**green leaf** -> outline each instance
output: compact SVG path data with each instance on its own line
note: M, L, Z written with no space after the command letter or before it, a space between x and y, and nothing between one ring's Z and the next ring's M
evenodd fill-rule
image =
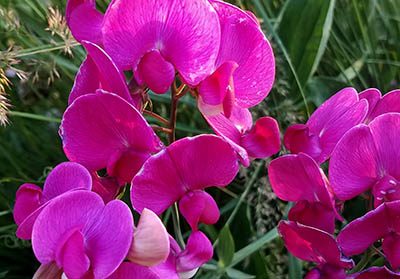
M297 74L303 89L308 80L314 73L318 66L322 56L325 51L332 25L335 0L316 0L312 1L306 0L290 0L283 15L278 28L278 33L288 52Z
M219 259L219 263L222 267L226 267L230 265L233 259L234 254L235 250L235 244L232 235L230 231L229 226L224 226L224 227L221 231L218 238L219 240L217 247L217 252Z
M248 274L243 272L236 269L230 268L229 267L226 271L226 272L229 277L229 278L236 279L251 279L256 277L253 275Z
M261 249L265 245L273 240L278 237L278 233L276 228L274 228L266 234L257 240L251 243L235 253L233 257L233 259L230 266L234 266L238 263L245 259L252 254Z
M302 262L291 254L289 254L289 278L292 279L302 279Z

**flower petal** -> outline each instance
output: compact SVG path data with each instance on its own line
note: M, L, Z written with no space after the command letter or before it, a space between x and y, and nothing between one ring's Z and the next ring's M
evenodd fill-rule
M43 189L43 196L42 203L50 200L62 194L71 190L81 189L84 190L91 190L92 186L92 179L90 174L88 170L81 165L77 163L71 162L65 162L58 165L51 171L46 179Z
M178 256L177 261L177 271L180 272L190 271L199 267L210 260L213 255L213 248L211 243L207 237L200 231L194 231L190 236L188 240L187 245L184 251Z
M175 71L174 66L163 58L159 51L150 51L143 56L140 61L138 65L136 74L137 76L137 80L149 87L153 92L160 94L167 92L175 78Z
M66 20L71 32L77 41L87 40L98 44L102 44L102 37L101 28L103 21L103 14L96 10L96 4L95 0L68 0L66 8Z
M17 191L16 195L16 199L13 211L13 215L15 222L18 226L33 212L40 206L42 197L42 189L34 184L26 183L21 185Z
M212 4L218 14L221 26L221 44L216 64L217 67L228 61L235 61L239 66L233 74L236 102L240 107L247 108L251 107L261 102L268 94L272 87L275 75L275 63L272 49L268 41L258 25L254 24L254 18L242 10L230 4L220 1L213 1Z
M154 266L164 261L168 258L170 251L170 247L169 236L163 224L157 215L150 210L145 208L142 212L137 228L135 229L133 242L127 257L129 261L145 266Z
M54 199L42 212L38 217L33 228L32 239L33 250L37 258L43 265L53 261L58 247L64 235L74 230L78 230L82 233L84 240L86 254L89 258L91 265L91 270L96 278L104 278L111 274L121 263L124 259L130 246L133 232L133 223L131 213L127 205L120 201L112 201L105 206L100 196L92 192L76 190L71 192L66 193Z
M302 153L295 155L293 154L285 155L273 160L270 164L268 170L269 177L272 188L275 194L282 200L296 202L302 200L312 202L321 202L327 206L332 205L331 199L328 193L327 186L322 171L314 160L304 153Z
M329 170L331 186L336 196L341 200L348 200L364 192L372 187L378 174L378 156L371 132L370 128L364 125L360 125L353 128L348 132L344 136L337 145L330 160Z
M127 0L115 0L106 13L103 29L105 49L121 68L136 70L141 58L149 51L158 50L164 59L173 65L188 84L194 86L210 74L213 69L218 50L220 39L220 31L217 14L208 2L203 0L188 1L184 0L163 1L159 0L138 0L134 2Z
M134 279L138 278L143 279L162 279L162 277L160 277L153 271L149 268L144 266L138 265L134 263L128 262L123 262L115 272L109 277L106 279Z
M157 151L162 147L162 143L140 113L130 104L116 95L108 93L100 94L88 94L77 99L66 111L63 117L60 133L63 140L63 145L65 153L71 161L79 162L90 170L95 171L108 167L113 155L119 152L128 152L132 151L137 153L150 154ZM134 169L130 175L134 176Z
M385 266L381 267L371 267L359 273L355 274L355 276L350 278L355 279L399 279L400 277L400 273L396 273L390 270Z
M360 100L363 99L367 100L368 104L368 111L366 119L369 123L370 120L372 120L371 115L375 107L380 100L382 96L381 97L381 92L377 89L373 88L369 88L359 93L359 98Z
M238 164L236 156L231 146L219 137L212 135L202 135L195 137L182 139L175 142L162 151L148 159L141 170L134 178L132 182L131 193L131 199L133 207L140 213L144 208L148 208L158 214L160 214L174 202L179 200L185 193L191 190L200 190L212 186L223 187L229 184L234 178L238 171Z
M279 128L278 124L276 120L270 117L261 117L256 121L255 125L251 130L244 134L241 140L241 145L245 148L248 153L250 157L263 159L272 155L280 151L280 135Z
M297 154L301 152L307 154L313 158L317 158L321 155L322 149L319 137L316 135L311 133L310 129L307 125L303 124L295 124L288 127L284 136L284 144L287 149L292 153Z
M369 119L371 120L375 118L380 115L391 112L400 112L400 90L394 90L384 95L376 105L370 115Z
M385 236L382 244L382 248L385 255L388 261L393 269L396 270L400 267L400 238L398 234L396 233L389 233L391 234Z
M325 232L312 227L302 225L295 222L285 221L281 221L278 226L278 230L283 239L288 250L295 256L306 261L311 261L320 264L328 263L337 267L350 268L354 265L353 261L342 257L340 250L333 236Z
M339 234L337 240L345 255L350 256L362 253L364 251L371 245L378 240L384 237L387 233L389 226L389 218L385 203L374 210L367 213L363 216L359 218L354 220L345 227Z
M219 220L220 214L218 206L212 196L204 191L194 191L186 194L179 202L179 208L181 213L185 218L191 227L194 231L198 229L197 227L199 222L210 225L214 224Z

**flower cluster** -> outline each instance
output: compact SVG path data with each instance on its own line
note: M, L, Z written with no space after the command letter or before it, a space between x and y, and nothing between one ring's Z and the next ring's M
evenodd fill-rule
M377 89L367 89L359 94L352 88L346 88L338 92L319 107L305 124L296 124L289 127L284 136L285 147L292 153L280 157L272 161L268 168L271 186L280 199L294 203L288 214L288 221L281 221L278 228L288 250L295 256L303 260L316 263L316 267L306 275L306 279L353 279L400 278L400 273L396 273L400 266L400 255L398 251L400 243L400 153L399 145L400 139L400 90L395 90L383 96ZM359 196L366 199L368 204L364 215L339 228L337 237L334 236L336 224L345 220L341 215L345 202ZM361 271L375 255L381 256L387 263L383 266L373 266ZM354 261L349 257L365 253L355 268ZM329 169L329 179L325 174L323 169Z
M212 196L205 191L209 186L225 187L235 178L241 164L246 168L254 158L267 158L280 150L279 128L276 121L269 117L259 118L254 125L249 109L258 104L267 96L273 84L275 69L273 52L254 15L220 0L113 0L104 14L96 10L95 0L68 0L65 18L73 35L87 51L87 57L81 65L69 97L69 103L62 120L60 131L64 151L69 161L56 166L48 176L42 188L32 184L22 184L17 193L14 213L18 238L31 239L34 253L41 265L36 273L35 278L179 278L191 278L199 267L212 258L213 248L207 236L199 230L199 224L215 224L219 218L219 208ZM197 100L198 108L217 135L203 135L175 140L176 110L179 99L189 93ZM185 244L179 237L179 229L171 236L158 216L172 206L178 210L192 230ZM151 111L149 90L156 94L171 93L171 116L169 120ZM120 197L128 184L133 211ZM163 126L150 126L143 115L156 118ZM167 134L169 141L163 143L156 132ZM136 225L133 220L135 215L141 215Z

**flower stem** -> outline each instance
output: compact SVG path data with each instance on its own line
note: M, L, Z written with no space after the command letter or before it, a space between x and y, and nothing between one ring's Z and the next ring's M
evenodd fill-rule
M165 125L169 125L169 121L161 116L160 115L148 110L144 110L143 113L144 114L149 116L159 121Z

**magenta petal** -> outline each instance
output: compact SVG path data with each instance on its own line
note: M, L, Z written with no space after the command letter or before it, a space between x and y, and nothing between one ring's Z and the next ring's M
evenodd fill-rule
M382 96L381 97L381 92L377 89L373 88L369 88L359 93L359 99L363 99L367 100L368 104L368 111L366 119L370 121L371 120L371 114L373 111L375 107L380 100Z
M188 240L187 245L184 251L178 256L177 261L177 271L180 272L190 271L199 267L210 260L213 255L213 248L211 243L207 237L200 231L196 231L191 234Z
M160 94L167 92L173 81L175 77L175 73L174 66L163 58L159 51L150 51L143 56L140 61L138 65L137 70L138 79L140 80L154 92Z
M369 118L371 120L375 118L380 115L391 112L400 112L400 90L394 90L384 95L376 105L370 115Z
M364 251L371 245L378 240L382 238L387 234L390 220L388 219L391 218L387 215L387 211L385 203L374 210L369 212L363 216L353 221L346 226L339 234L337 240L345 255L350 256L362 253Z
M98 173L92 173L93 186L92 191L98 194L102 197L104 202L107 203L112 200L116 197L120 189L120 186L116 178L110 177L101 177L96 174Z
M130 104L116 95L108 93L100 94L88 94L77 99L66 111L63 117L60 133L63 140L63 144L64 150L68 158L72 161L79 162L90 170L93 171L108 167L116 153L121 152L150 154L157 151L162 147L162 143L140 113Z
M304 225L311 226L332 234L334 233L335 227L336 212L332 208L327 207L320 202L316 202L298 201L290 210L288 216L289 220L298 222Z
M382 248L385 255L391 266L394 270L397 270L400 266L400 236L396 233L389 233L391 234L385 236L382 244Z
M279 128L278 124L276 120L270 117L262 117L257 120L254 127L249 131L245 133L241 140L241 144L247 151L249 156L253 158L260 158L260 159L268 157L280 151L280 135Z
M359 273L355 274L355 276L350 278L355 279L399 279L400 277L400 273L395 273L390 270L385 266L383 267L371 267Z
M172 204L180 199L187 192L194 190L200 190L212 186L223 187L229 184L234 178L237 173L239 168L236 155L230 145L220 138L212 135L202 135L192 138L185 138L175 142L162 151L148 159L141 170L134 178L132 182L131 193L131 199L133 207L140 212L146 207L158 214L160 214Z
M208 105L214 106L218 106L222 104L224 107L225 116L229 117L232 110L234 99L234 93L233 74L238 66L234 61L228 61L219 66L219 67L215 72L200 83L199 88L199 95L204 103ZM231 100L226 105L231 104L227 107L229 114L225 110L225 99Z
M220 31L218 17L215 11L207 1L197 1L175 0L171 1L151 0L139 0L134 2L127 0L115 0L106 12L104 24L102 28L103 32L105 49L121 68L136 70L141 58L149 51L159 51L162 57L175 67L185 81L190 85L196 85L213 71L215 60L217 56L220 39Z
M58 165L51 171L46 179L43 189L43 197L42 202L48 201L62 194L71 190L79 189L86 190L91 190L92 186L92 179L90 174L88 170L81 165L77 163L71 162L66 162Z
M320 264L328 263L337 267L350 268L353 266L353 262L350 260L342 257L340 250L333 236L325 232L312 227L302 225L295 222L285 221L281 221L278 226L278 230L284 241L287 249L295 256L306 261L311 261Z
M296 154L301 152L307 154L313 158L318 158L322 151L320 143L318 136L311 133L308 126L303 124L295 124L288 127L284 136L284 144L287 149L292 153Z
M378 155L370 128L364 125L360 125L350 130L341 140L336 147L332 155L330 162L329 170L331 185L336 196L341 200L348 200L364 192L373 185L378 174Z
M33 212L40 206L42 197L42 189L34 184L24 183L26 184L21 185L18 190L16 194L16 199L13 211L13 216L16 224L19 225Z
M55 254L63 238L67 234L78 229L84 239L84 249L90 261L91 271L96 278L104 278L111 274L121 263L124 259L130 246L133 232L133 225L131 213L127 205L120 201L113 201L105 205L99 195L92 192L79 190L66 193L56 198L44 208L42 212L38 217L33 228L32 239L33 250L38 260L43 264L49 263L55 259ZM74 242L68 243L72 245ZM70 247L69 250L74 251Z
M101 28L103 21L103 14L96 10L96 5L95 0L68 0L66 8L66 20L71 32L77 41L87 40L98 44L102 44L102 39Z
M107 278L108 279L134 279L138 278L143 279L161 279L164 277L160 277L153 271L150 268L132 263L128 262L123 262L119 267L112 275Z
M185 218L190 225L193 230L197 230L197 226L199 222L206 224L214 224L219 220L220 214L218 206L212 196L204 191L196 191L187 193L180 201L179 204L179 208L181 213Z
M268 169L269 177L272 188L277 196L282 200L295 202L303 200L311 202L320 202L328 206L332 205L332 203L327 187L324 176L322 171L314 160L306 154L301 153L296 155L291 154L282 156L276 159L271 162Z
M275 63L272 49L268 41L258 25L254 24L254 18L242 10L230 4L220 1L213 1L212 4L218 14L221 26L221 44L216 64L217 67L228 61L235 61L239 66L234 73L233 76L235 91L236 103L241 107L247 108L255 105L262 101L268 94L272 87L275 75Z
M69 106L74 100L83 95L96 92L96 90L100 88L100 75L97 66L91 57L88 55L81 65L75 78L74 84L69 96L68 102Z
M75 278L81 278L89 269L90 265L90 261L85 252L84 239L82 233L77 229L67 232L67 235L62 236L62 239L59 244L56 251L56 261L58 266L63 268L64 272L68 277Z

